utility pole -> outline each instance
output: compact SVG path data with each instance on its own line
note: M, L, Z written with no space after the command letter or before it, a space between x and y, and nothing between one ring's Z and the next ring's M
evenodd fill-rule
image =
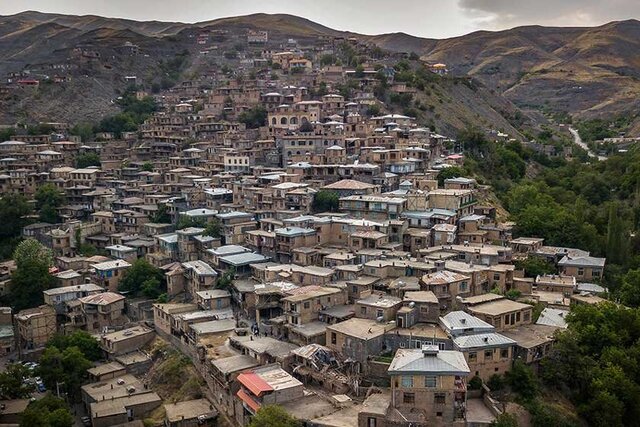
M60 385L64 385L64 382L60 382L56 381L56 389L57 397L60 398Z

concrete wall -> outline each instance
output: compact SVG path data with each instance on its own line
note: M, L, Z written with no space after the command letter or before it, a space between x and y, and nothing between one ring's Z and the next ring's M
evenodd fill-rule
M513 355L513 347L509 346L505 348L499 348L481 349L463 352L470 369L470 377L477 375L486 383L492 375L497 374L503 375L511 368ZM502 357L502 349L507 351L506 357ZM475 359L469 356L475 353Z

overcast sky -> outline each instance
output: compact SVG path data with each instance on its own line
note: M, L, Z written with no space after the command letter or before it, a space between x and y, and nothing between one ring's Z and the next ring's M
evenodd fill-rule
M465 34L480 29L496 30L531 24L563 26L589 26L598 25L614 20L640 18L640 0L394 0L192 0L0 0L0 15L7 15L29 10L70 14L93 14L112 17L121 17L139 20L153 20L195 22L259 12L272 13L287 13L305 17L333 28L369 34L375 34L401 31L418 36L440 38Z

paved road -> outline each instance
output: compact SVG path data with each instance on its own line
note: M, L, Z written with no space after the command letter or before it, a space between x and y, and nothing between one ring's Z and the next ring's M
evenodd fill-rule
M586 151L589 157L596 158L600 161L604 161L608 158L604 156L597 155L591 151L591 150L587 145L587 144L583 142L577 130L570 127L568 129L569 131L572 135L574 139L574 143Z

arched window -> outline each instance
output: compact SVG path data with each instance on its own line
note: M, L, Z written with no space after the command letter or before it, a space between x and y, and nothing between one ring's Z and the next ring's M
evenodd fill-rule
M287 123L287 119L286 117L282 117L280 121L281 126L282 125L286 125Z
M290 120L290 124L294 125L298 124L298 121L296 117L292 117Z
M272 119L272 125L276 125L277 124L277 120L274 116Z

